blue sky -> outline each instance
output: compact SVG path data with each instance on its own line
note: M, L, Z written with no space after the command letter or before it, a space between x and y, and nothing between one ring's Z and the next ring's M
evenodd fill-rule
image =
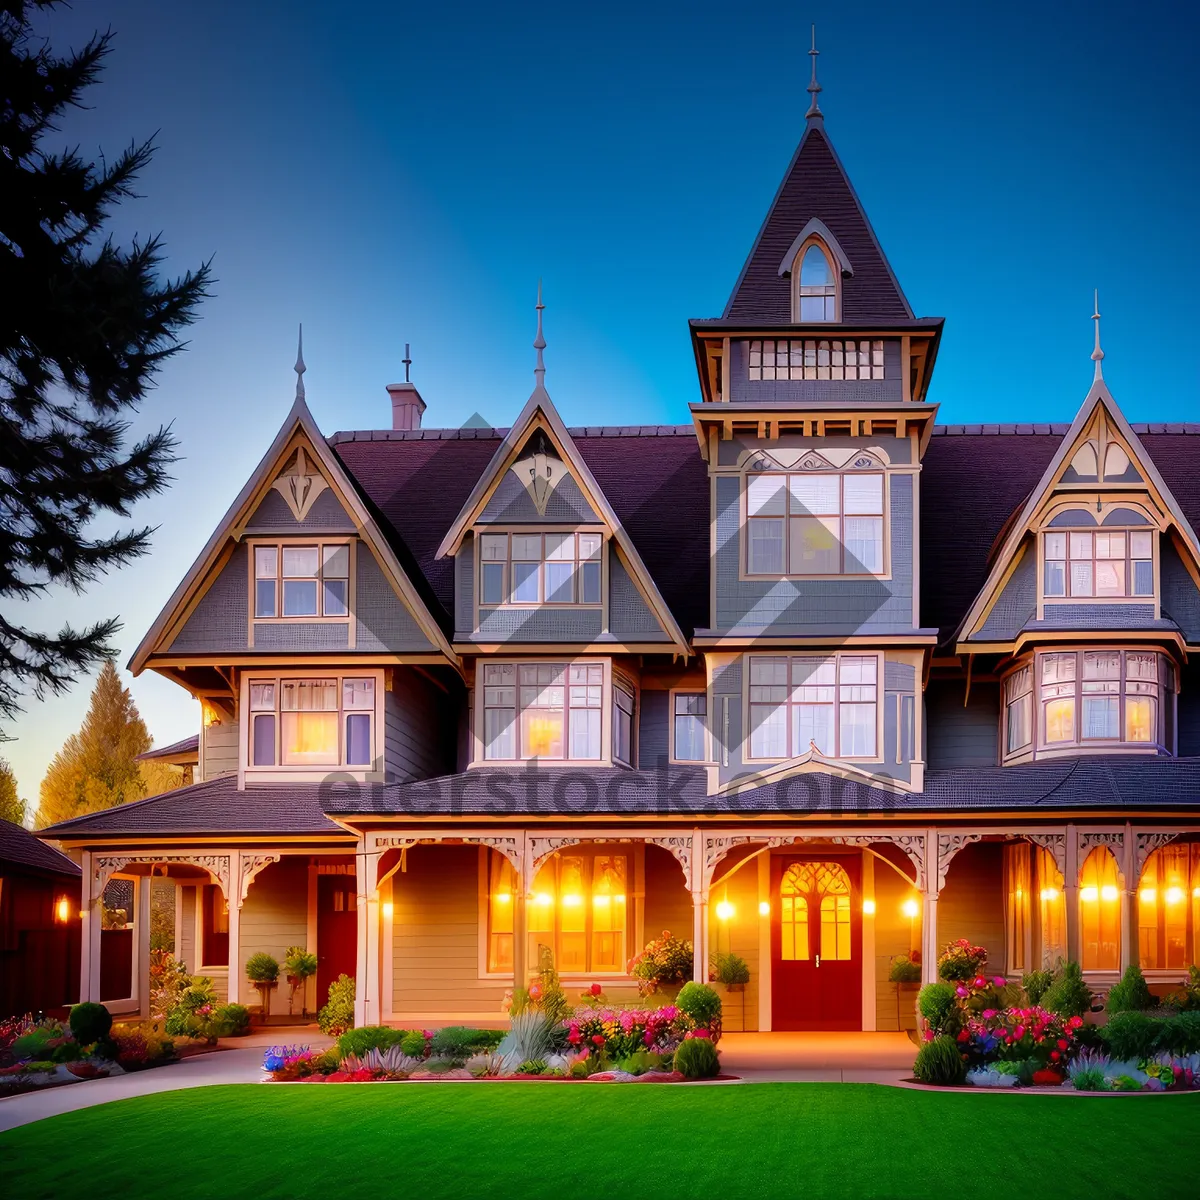
M141 0L93 0L47 20L56 45L80 44L97 24L118 34L102 83L55 141L109 154L158 130L161 151L112 226L117 239L163 231L173 272L213 256L218 282L184 353L166 369L135 427L172 421L184 449L172 491L141 506L140 519L159 526L153 555L80 596L52 596L21 617L44 626L119 612L125 661L273 437L292 400L296 325L304 321L308 401L324 431L387 425L386 383L402 377L403 343L410 342L428 425L459 425L475 412L507 425L530 392L535 281L545 278L548 387L568 423L684 422L696 387L686 319L720 312L805 123L809 22L817 21L826 125L915 311L948 320L932 389L944 422L1071 419L1091 380L1091 288L1100 288L1107 380L1130 420L1198 420L1194 282L1200 269L1198 111L1192 58L1200 17L1179 3L925 4L919 11L890 4L710 4L355 5L338 18L311 1L183 5ZM3 748L32 803L47 762L87 709L87 681L68 696L30 705ZM195 732L198 710L178 687L146 674L130 685L159 744Z

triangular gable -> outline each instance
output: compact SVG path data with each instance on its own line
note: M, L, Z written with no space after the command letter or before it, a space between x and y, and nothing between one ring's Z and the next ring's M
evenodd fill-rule
M831 233L842 270L842 322L870 322L909 319L914 315L889 264L856 193L819 119L809 122L742 269L723 314L725 319L772 324L791 324L791 278L780 270L781 263L800 235L816 223Z
M437 558L455 554L513 464L524 454L531 439L541 431L554 451L568 468L585 500L608 528L623 563L668 636L683 652L688 653L688 643L626 530L583 459L544 387L539 384L499 446L438 548Z
M960 646L969 646L970 640L982 640L980 635L991 609L1015 569L1019 551L1049 501L1065 487L1084 485L1085 491L1137 485L1145 489L1165 513L1180 545L1186 548L1193 572L1200 572L1200 541L1145 447L1120 410L1102 378L1097 378L1045 471L1014 518L1007 523L1004 539L995 555L987 578L960 625L956 638Z
M805 774L826 774L855 781L869 787L891 792L908 794L920 792L923 788L924 774L920 764L914 764L915 773L913 779L880 775L857 765L825 756L813 746L805 753L753 773L740 775L714 788L710 786L710 794L716 796L735 796L747 791L762 787L777 785L788 779Z
M205 546L132 655L129 668L136 676L159 647L169 646L187 616L229 557L231 544L247 533L262 503L283 504L300 521L318 504L337 502L352 521L362 539L374 555L392 587L430 644L457 668L458 661L446 637L341 464L328 445L303 400L298 398L272 443Z

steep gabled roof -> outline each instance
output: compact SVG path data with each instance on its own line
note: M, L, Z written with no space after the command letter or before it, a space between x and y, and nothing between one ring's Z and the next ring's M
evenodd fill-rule
M36 872L44 872L67 876L79 876L81 872L79 866L55 848L46 844L37 836L20 825L0 818L0 864Z
M132 672L138 674L196 595L200 594L214 576L214 570L231 536L235 536L271 485L272 479L299 444L317 460L321 473L352 518L396 592L429 642L456 666L457 660L442 628L390 540L383 531L355 483L321 433L303 399L298 397L270 447L175 591L134 652L129 665Z
M437 557L444 558L456 553L472 524L483 511L507 470L517 459L535 431L543 430L562 460L566 464L588 503L607 525L627 569L666 633L684 654L689 652L687 639L665 601L628 532L580 453L540 380L513 426L506 432L437 549Z
M846 322L884 322L914 318L914 314L888 262L855 191L819 117L810 119L724 310L723 318L772 325L791 324L791 279L780 273L781 263L803 231L817 221L837 241L835 253L843 262L841 318Z
M1163 506L1183 545L1190 553L1194 567L1200 571L1200 543L1190 521L1162 476L1152 457L1118 407L1098 370L1096 377L1077 415L1064 434L1036 484L1031 488L1015 516L1008 519L999 549L993 551L987 576L961 620L959 637L969 638L1006 578L1025 537L1029 534L1039 513L1060 482L1074 454L1094 425L1100 411L1124 446L1129 458L1139 471L1146 486Z

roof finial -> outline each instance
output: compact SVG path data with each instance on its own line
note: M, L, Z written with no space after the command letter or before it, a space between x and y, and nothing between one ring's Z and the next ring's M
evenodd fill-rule
M405 356L402 361L405 368L405 383L410 383L410 369L412 361L410 351L410 344L406 342L405 349Z
M534 371L536 382L536 388L544 389L544 380L545 370L543 353L546 343L543 335L542 318L542 313L545 307L542 301L542 282L539 278L536 309L537 313L537 332L533 345L536 351L536 363Z
M818 102L818 95L822 90L817 78L817 58L820 52L816 49L815 22L812 26L812 41L809 53L812 64L811 80L806 90L811 94L811 103L806 115L806 119L823 119L823 114Z
M299 325L297 358L294 369L297 377L295 396L297 401L305 401L305 390L303 378L306 368L303 358L302 341L302 324Z
M1092 319L1095 323L1095 343L1091 358L1095 363L1094 382L1101 381L1103 377L1102 370L1102 361L1104 357L1104 353L1101 347L1100 334L1100 314L1098 308L1098 289L1094 289L1094 311Z

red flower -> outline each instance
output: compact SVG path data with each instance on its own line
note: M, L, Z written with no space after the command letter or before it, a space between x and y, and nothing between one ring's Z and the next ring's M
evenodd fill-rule
M957 1041L960 1043L965 1043L970 1039L967 1030L961 1030L957 1036Z
M1057 1046L1059 1050L1066 1051L1069 1047L1069 1043L1067 1039L1060 1038L1057 1042Z
M1061 1056L1060 1055L1059 1051L1056 1050L1051 1052L1050 1057L1053 1061L1058 1061Z
M595 996L599 996L602 992L601 984L593 983L588 990L590 995Z
M591 1038L592 1043L597 1046L603 1046L605 1043L605 1039L603 1035L597 1034Z

